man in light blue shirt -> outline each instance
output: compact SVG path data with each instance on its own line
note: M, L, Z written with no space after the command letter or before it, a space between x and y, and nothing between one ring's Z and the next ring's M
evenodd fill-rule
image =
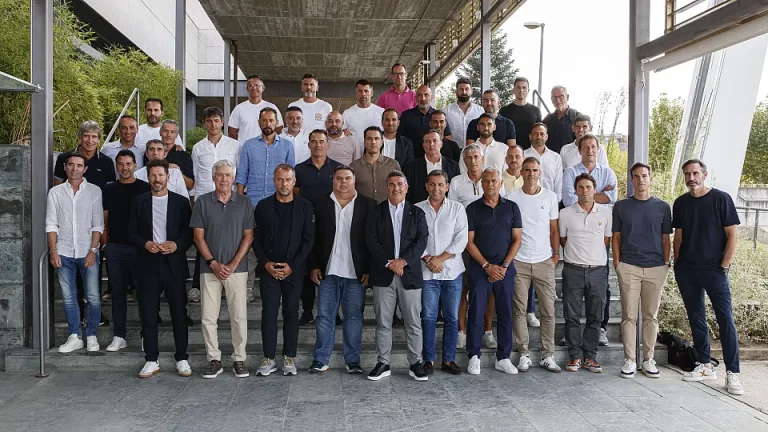
M295 166L295 152L292 140L276 136L277 112L272 108L266 107L259 113L259 123L262 133L258 136L245 141L242 148L236 177L237 191L241 194L245 193L251 200L254 206L261 200L274 194L276 189L273 180L274 169L282 162L291 166Z
M564 206L570 206L577 202L574 183L575 178L582 173L588 173L594 178L597 184L594 198L595 202L602 204L612 204L616 202L617 196L617 178L614 172L610 167L597 163L597 158L599 151L599 142L597 137L590 133L577 140L576 144L582 158L582 162L566 169L563 175L562 188L562 201Z

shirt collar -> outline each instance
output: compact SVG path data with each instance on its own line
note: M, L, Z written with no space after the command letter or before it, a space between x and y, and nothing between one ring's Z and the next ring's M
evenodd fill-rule
M401 201L398 205L395 206L391 204L391 203L388 198L387 201L390 210L394 210L396 211L400 209L404 208L405 200Z
M412 91L409 86L406 86L405 90L401 93L400 92L399 94L395 88L394 84L393 84L390 89L390 91L397 95L401 95L409 93L413 93L413 89Z
M216 202L221 202L219 199L218 194L217 195L215 188L214 190L211 194L211 201ZM236 194L237 195L239 195L235 192L232 192L231 196L228 202L237 202ZM225 203L222 202L222 204L227 204Z
M334 193L332 192L330 193L330 197L334 202L334 203L340 206L341 206ZM355 201L358 196L358 194L356 191L355 194L351 201L346 205L349 205L351 204L354 205Z
M435 163L430 162L427 158L426 153L424 157L424 158L427 163L427 164L438 165L442 165L442 154L438 155L440 156L440 159Z
M577 199L577 202L572 205L575 209L577 213L581 213L583 214L587 213L579 204ZM594 204L590 213L597 213L600 207L600 205L596 202L594 202Z
M82 190L88 183L88 182L84 176L80 185L80 189ZM72 188L71 184L68 180L65 182L70 191Z

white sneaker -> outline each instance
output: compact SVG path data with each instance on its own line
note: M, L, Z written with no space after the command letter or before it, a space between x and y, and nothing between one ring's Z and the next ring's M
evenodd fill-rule
M119 337L115 336L110 344L106 349L107 352L115 352L119 351L119 350L127 347L127 343L124 338Z
M139 378L149 378L159 373L160 371L159 362L155 362L147 361L139 374Z
M512 374L510 375L518 374L518 370L512 363L510 359L505 359L501 360L497 360L495 363L495 369L502 371L507 374Z
M605 346L605 347L609 346L609 341L607 337L607 334L606 329L601 328L600 330L599 337L599 341L598 345L601 346Z
M536 328L540 327L540 322L538 318L536 317L534 313L528 313L526 319L527 319L527 323L529 327Z
M178 372L179 376L188 377L192 375L192 371L190 366L189 365L187 360L181 360L183 361L178 361L176 364L176 368Z
M71 334L68 338L66 342L59 347L58 351L61 353L67 353L84 348L84 344L82 340L79 335L75 334Z
M483 338L483 345L485 348L492 349L497 349L498 344L497 343L493 335L492 329L484 333Z
M249 303L253 301L254 299L253 289L252 288L248 288L247 290L247 294L246 301Z
M740 375L727 370L726 383L727 390L729 394L738 395L744 395L744 390L739 380L738 375Z
M191 302L200 302L201 294L200 290L197 288L192 288L188 293L188 300Z
M559 366L556 362L553 356L550 355L541 360L539 366L546 369L551 372L557 373L561 372L561 368Z
M637 363L630 359L624 359L624 363L621 369L620 377L625 378L634 378L637 368Z
M660 373L657 367L654 359L650 359L642 362L642 366L643 372L647 377L652 378L660 378Z
M477 355L470 357L467 370L469 374L474 375L479 375L480 373L480 360Z
M458 332L457 343L456 348L459 349L464 349L466 346L466 333L461 331Z
M87 350L89 352L95 352L99 351L100 347L96 336L89 336L86 338Z
M525 354L520 356L517 368L520 372L524 372L528 371L532 363L528 354Z
M692 382L697 382L705 380L716 380L717 378L716 373L714 367L708 368L701 364L697 364L693 371L684 374L683 381Z

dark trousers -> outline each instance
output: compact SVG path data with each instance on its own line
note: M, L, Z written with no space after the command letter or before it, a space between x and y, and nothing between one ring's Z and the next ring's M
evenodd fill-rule
M195 259L194 269L192 281L192 288L195 288L200 289L201 285L200 280L200 264L201 256L199 252L196 252Z
M739 359L738 336L733 318L731 293L728 278L720 268L708 269L693 268L682 262L676 262L674 268L675 277L686 309L690 325L695 349L700 363L710 363L710 337L706 318L705 293L709 296L718 324L726 370L735 373L740 373Z
M600 328L606 301L606 294L607 272L604 266L584 268L565 262L562 273L563 295L563 310L565 321L565 337L570 359L590 358L596 360ZM583 309L586 315L586 324L583 330L580 321Z
M105 260L107 265L107 271L109 282L109 286L112 293L112 315L114 336L122 338L126 337L127 293L130 286L136 286L133 282L135 279L134 267L136 255L136 248L131 245L113 243L109 243L104 249Z
M535 291L533 283L532 282L529 288L528 296L527 313L534 313L535 297Z
M610 300L611 294L609 278L610 274L610 256L611 258L610 244L606 247L606 251L607 259L605 268L606 278L606 298L603 316L603 319L600 326L602 329L606 329L609 320L610 304Z
M176 351L175 356L176 361L187 360L188 336L188 329L186 319L186 313L187 295L185 287L186 279L173 277L167 257L158 260L157 267L151 268L136 268L139 281L137 289L137 296L142 317L142 326L144 341L145 361L157 361L159 352L157 319L161 292L164 291L169 306L173 330Z
M271 359L275 358L277 343L277 326L278 314L282 296L283 338L283 356L296 357L299 330L298 319L298 312L301 289L304 275L292 274L284 280L274 279L267 271L262 271L260 275L260 293L262 301L262 323L261 328L264 356Z
M316 287L317 287L307 274L303 279L303 285L301 293L301 301L303 313L307 315L312 315L316 296Z
M514 267L510 266L507 271L503 280L494 283L488 282L488 274L472 259L468 270L469 292L466 351L469 358L475 355L479 357L481 353L485 311L490 293L494 295L496 303L498 346L496 356L498 360L509 359L513 345L513 332L512 321L514 297L514 281L516 273Z

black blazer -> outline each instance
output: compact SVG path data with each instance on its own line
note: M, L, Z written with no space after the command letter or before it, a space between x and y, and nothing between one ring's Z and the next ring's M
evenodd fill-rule
M399 256L407 262L401 279L405 289L422 289L423 283L421 257L425 249L429 235L428 227L423 210L405 200L404 204ZM387 262L394 259L394 233L389 208L389 201L386 200L376 206L367 223L366 243L371 254L370 274L369 283L374 286L389 286L393 280L394 273L386 267Z
M420 158L407 165L403 170L408 180L409 186L406 199L413 204L426 200L428 198L428 194L426 190L427 170L425 158ZM442 160L442 167L448 176L449 181L461 173L457 162L443 155Z
M309 261L309 270L320 269L325 278L325 274L333 247L336 231L335 201L328 195L314 201L317 231L315 241ZM358 282L364 274L369 274L370 264L370 255L365 242L366 223L376 204L375 200L358 194L354 204L352 220L350 230L350 245L353 263Z
M186 257L186 252L192 244L193 235L190 226L191 210L189 202L184 196L168 191L168 205L166 219L166 240L175 242L177 246L177 251L169 255L153 254L146 250L145 245L147 241L153 241L153 224L152 193L148 192L138 196L134 199L130 211L128 233L128 241L138 249L135 264L140 275L143 269L156 268L161 260L166 256L174 278L184 281L189 277L189 270Z
M403 136L398 134L396 137L395 150L395 159L399 164L402 167L406 166L409 163L414 160L414 150L413 145L409 139Z
M458 144L455 141L444 138L443 137L442 142L441 154L453 160L453 161L460 162L461 155L462 151Z
M276 196L274 194L258 202L254 211L255 219L253 250L258 259L258 270L263 270L266 263L275 260L271 259L272 246L274 242L288 242L287 253L287 262L291 269L293 274L302 275L306 273L309 256L314 242L315 235L314 211L310 201L302 197L294 195L291 236L287 239L279 238L273 238L273 232Z

